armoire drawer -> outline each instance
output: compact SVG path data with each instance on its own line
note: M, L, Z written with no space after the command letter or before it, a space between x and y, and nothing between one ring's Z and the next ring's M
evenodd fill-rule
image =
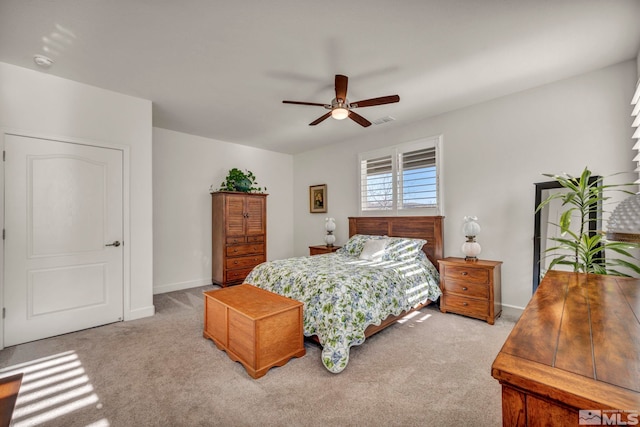
M264 254L265 250L265 245L261 243L259 244L230 245L226 247L226 256L231 257L240 256L252 254Z
M261 263L266 261L264 253L258 255L247 256L228 258L226 260L226 269L252 268Z
M232 284L242 283L254 267L238 269L230 269L226 270L225 275L225 282Z

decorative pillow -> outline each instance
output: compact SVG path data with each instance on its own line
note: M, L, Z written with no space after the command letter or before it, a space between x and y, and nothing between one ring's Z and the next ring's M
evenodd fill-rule
M366 241L374 239L384 239L388 236L374 235L367 235L355 234L336 252L355 257L359 257L366 242Z
M385 249L385 254L382 260L407 261L412 260L420 256L422 248L428 241L421 239L404 238L396 237L391 237Z
M360 254L359 259L364 260L377 261L381 261L385 253L385 249L390 239L385 238L381 239L371 239L366 241L362 250Z

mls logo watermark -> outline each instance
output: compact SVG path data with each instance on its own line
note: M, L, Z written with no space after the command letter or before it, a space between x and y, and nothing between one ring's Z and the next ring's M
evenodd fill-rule
M619 425L628 426L638 425L640 422L639 410L579 410L579 425L594 425L601 426L606 425L621 426Z

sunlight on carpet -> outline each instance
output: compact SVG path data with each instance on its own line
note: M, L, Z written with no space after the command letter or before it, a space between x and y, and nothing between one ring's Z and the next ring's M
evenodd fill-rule
M102 405L75 351L68 351L54 355L0 369L0 377L23 373L22 384L16 402L12 426L16 427L37 426L91 405L100 408ZM111 424L105 419L101 419L89 425L95 427L105 427Z
M410 327L413 327L414 325L408 322L422 323L433 315L429 314L425 314L418 310L405 315L401 319L397 320L397 323L402 324L406 324Z

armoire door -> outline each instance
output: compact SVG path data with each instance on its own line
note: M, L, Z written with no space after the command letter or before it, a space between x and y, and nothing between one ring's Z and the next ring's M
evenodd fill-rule
M246 215L246 235L262 235L266 233L265 226L266 222L264 217L266 216L266 201L264 197L258 196L254 197L248 196L246 199L246 205L245 209Z
M237 195L231 194L226 196L225 207L225 220L226 236L245 236L245 199L243 195Z

